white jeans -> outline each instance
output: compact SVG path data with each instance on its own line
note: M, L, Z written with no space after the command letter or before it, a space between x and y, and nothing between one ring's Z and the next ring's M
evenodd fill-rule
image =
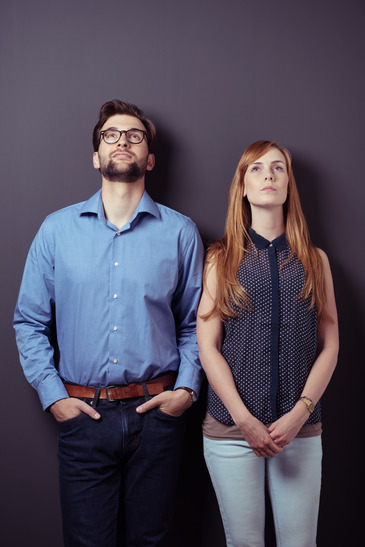
M264 547L265 510L265 481L268 488L274 518L277 547L314 547L316 543L316 536L320 494L322 449L321 436L306 438L296 438L279 454L272 458L257 457L246 441L232 441L204 439L204 455L218 501L226 536L227 547Z

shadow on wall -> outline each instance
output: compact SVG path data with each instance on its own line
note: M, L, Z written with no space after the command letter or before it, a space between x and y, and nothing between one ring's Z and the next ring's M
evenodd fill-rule
M186 440L179 483L175 514L170 544L176 547L206 547L214 545L225 545L224 534L217 504L203 456L201 424L205 414L206 398L206 384L204 384L199 400L188 412ZM221 536L221 542L216 540Z
M318 188L319 190L321 182L319 174L306 160L295 158L292 165L298 190L303 211L308 224L312 239L315 245L320 245L325 239L323 231L323 212L322 203L320 202Z
M332 270L335 282L336 296L340 327L340 349L338 365L330 385L323 398L323 447L324 453L323 476L318 534L318 545L355 545L349 538L354 538L354 530L358 530L363 518L363 507L358 502L364 488L364 480L361 471L363 464L363 452L358 449L359 437L353 435L354 430L364 414L363 407L364 394L363 369L364 356L363 343L365 328L363 305L359 297L363 291L340 265L340 259L332 261ZM364 544L365 534L362 526L362 531L357 538L356 545ZM351 470L355 470L355 480L351 480Z
M162 128L158 122L158 128L156 148L155 152L156 162L152 171L146 174L146 187L153 200L162 204L167 204L169 201L171 182L173 179L173 175L171 168L173 161L175 146L171 135L166 132L163 127Z

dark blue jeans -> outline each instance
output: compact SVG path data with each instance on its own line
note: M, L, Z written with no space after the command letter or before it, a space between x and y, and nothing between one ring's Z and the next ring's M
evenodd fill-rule
M83 414L59 424L58 446L61 502L65 547L71 547L143 547L167 547L169 527L172 519L185 427L185 417L171 417L157 408L143 415L138 414L135 408L147 399L143 397L119 402L99 401L97 408L102 418L96 421Z

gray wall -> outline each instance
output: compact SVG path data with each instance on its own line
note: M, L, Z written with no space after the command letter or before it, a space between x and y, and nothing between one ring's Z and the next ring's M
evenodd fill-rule
M17 547L23 544L58 547L62 546L58 499L55 423L41 411L37 396L24 379L18 360L11 320L27 250L42 220L49 212L89 197L99 186L99 175L92 167L91 134L101 103L115 97L139 104L156 122L160 135L156 170L149 176L148 189L154 198L192 217L206 241L219 237L223 230L229 184L241 153L250 142L260 138L277 140L292 150L296 175L313 241L328 252L333 270L341 325L341 352L338 368L324 399L324 471L318 545L359 545L362 531L355 493L363 479L361 453L363 410L364 256L364 79L363 35L365 12L363 0L256 1L236 0L135 0L131 2L116 0L3 0L0 14L1 226L1 335L2 339L1 440L1 533L3 546ZM224 540L216 503L201 455L200 420L203 410L201 402L191 413L172 545L222 547ZM274 545L269 521L267 545Z

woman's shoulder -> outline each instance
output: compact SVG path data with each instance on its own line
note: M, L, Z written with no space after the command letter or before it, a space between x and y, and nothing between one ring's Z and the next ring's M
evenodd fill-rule
M215 242L209 245L206 251L205 258L205 264L206 268L211 269L216 269L219 262L223 255L224 250L222 245L220 241Z
M329 259L327 255L323 249L316 247L315 248L323 266L325 272L328 271L330 271L330 266Z
M324 250L318 247L315 247L315 248L322 260L328 262L328 257Z

